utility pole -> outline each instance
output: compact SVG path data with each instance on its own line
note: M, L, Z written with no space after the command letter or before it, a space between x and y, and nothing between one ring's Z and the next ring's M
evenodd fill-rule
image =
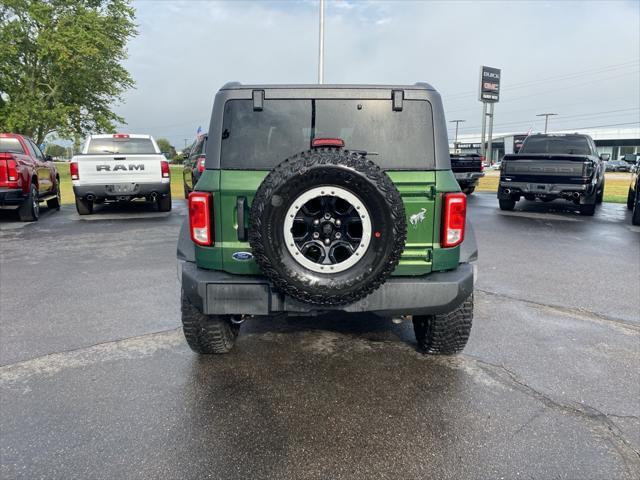
M319 41L318 64L318 83L323 85L324 81L324 0L320 0L319 5Z
M187 147L187 143L188 139L186 138L184 138L184 149L185 151Z
M545 135L547 133L548 125L548 120L549 116L555 116L559 114L553 113L542 113L540 114L535 115L540 117L544 116L545 118L545 126L544 131Z
M455 150L457 142L458 138L458 133L459 123L462 123L466 121L464 120L451 120L450 123L455 123L456 125L455 133L454 148Z

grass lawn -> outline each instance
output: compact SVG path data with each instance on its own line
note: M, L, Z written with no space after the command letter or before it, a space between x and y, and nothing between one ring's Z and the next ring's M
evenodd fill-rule
M56 162L55 164L60 176L62 191L61 189L62 201L63 204L74 204L74 197L69 170L69 163L61 162ZM173 199L184 199L184 195L182 175L183 165L170 165L171 173L171 190Z
M627 196L631 177L631 173L613 172L605 173L605 187L604 202L626 203ZM496 192L498 187L499 177L499 171L491 171L486 171L485 177L481 178L478 186L476 190L482 192Z

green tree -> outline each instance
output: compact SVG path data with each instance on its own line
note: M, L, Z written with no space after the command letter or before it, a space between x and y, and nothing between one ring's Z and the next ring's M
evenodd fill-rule
M124 123L124 119L112 112L113 105L120 100L123 92L135 84L122 63L127 55L126 42L135 35L134 10L126 0L1 0L0 5L0 90L9 96L9 102L0 102L0 131L11 131L31 136L39 145L49 133L55 132L60 138L82 136L94 131L113 132L117 123Z
M44 151L45 155L50 155L53 157L65 157L67 149L64 147L60 145L52 143L48 143L50 144L47 144Z
M175 148L173 147L167 139L163 138L158 138L160 139L156 139L156 144L157 143L160 150L166 157L166 158L171 159L175 156L176 152Z

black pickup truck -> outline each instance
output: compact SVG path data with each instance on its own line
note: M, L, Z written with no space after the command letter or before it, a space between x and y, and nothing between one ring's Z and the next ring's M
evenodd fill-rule
M505 155L502 162L498 196L501 210L513 210L516 202L522 197L528 200L552 201L556 198L568 200L579 206L580 215L593 215L597 204L602 202L605 183L603 161L610 159L608 154L598 155L594 141L590 136L581 134L534 134L526 138L518 154Z
M484 176L483 157L478 154L450 154L451 164L451 168L459 185L464 193L468 195L474 192L480 178Z

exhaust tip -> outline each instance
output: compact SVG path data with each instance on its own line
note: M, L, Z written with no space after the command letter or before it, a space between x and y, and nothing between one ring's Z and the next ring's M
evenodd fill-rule
M87 194L85 198L89 201L93 201L95 199L95 195L91 194Z
M510 194L511 193L511 189L508 188L503 191L507 194Z

